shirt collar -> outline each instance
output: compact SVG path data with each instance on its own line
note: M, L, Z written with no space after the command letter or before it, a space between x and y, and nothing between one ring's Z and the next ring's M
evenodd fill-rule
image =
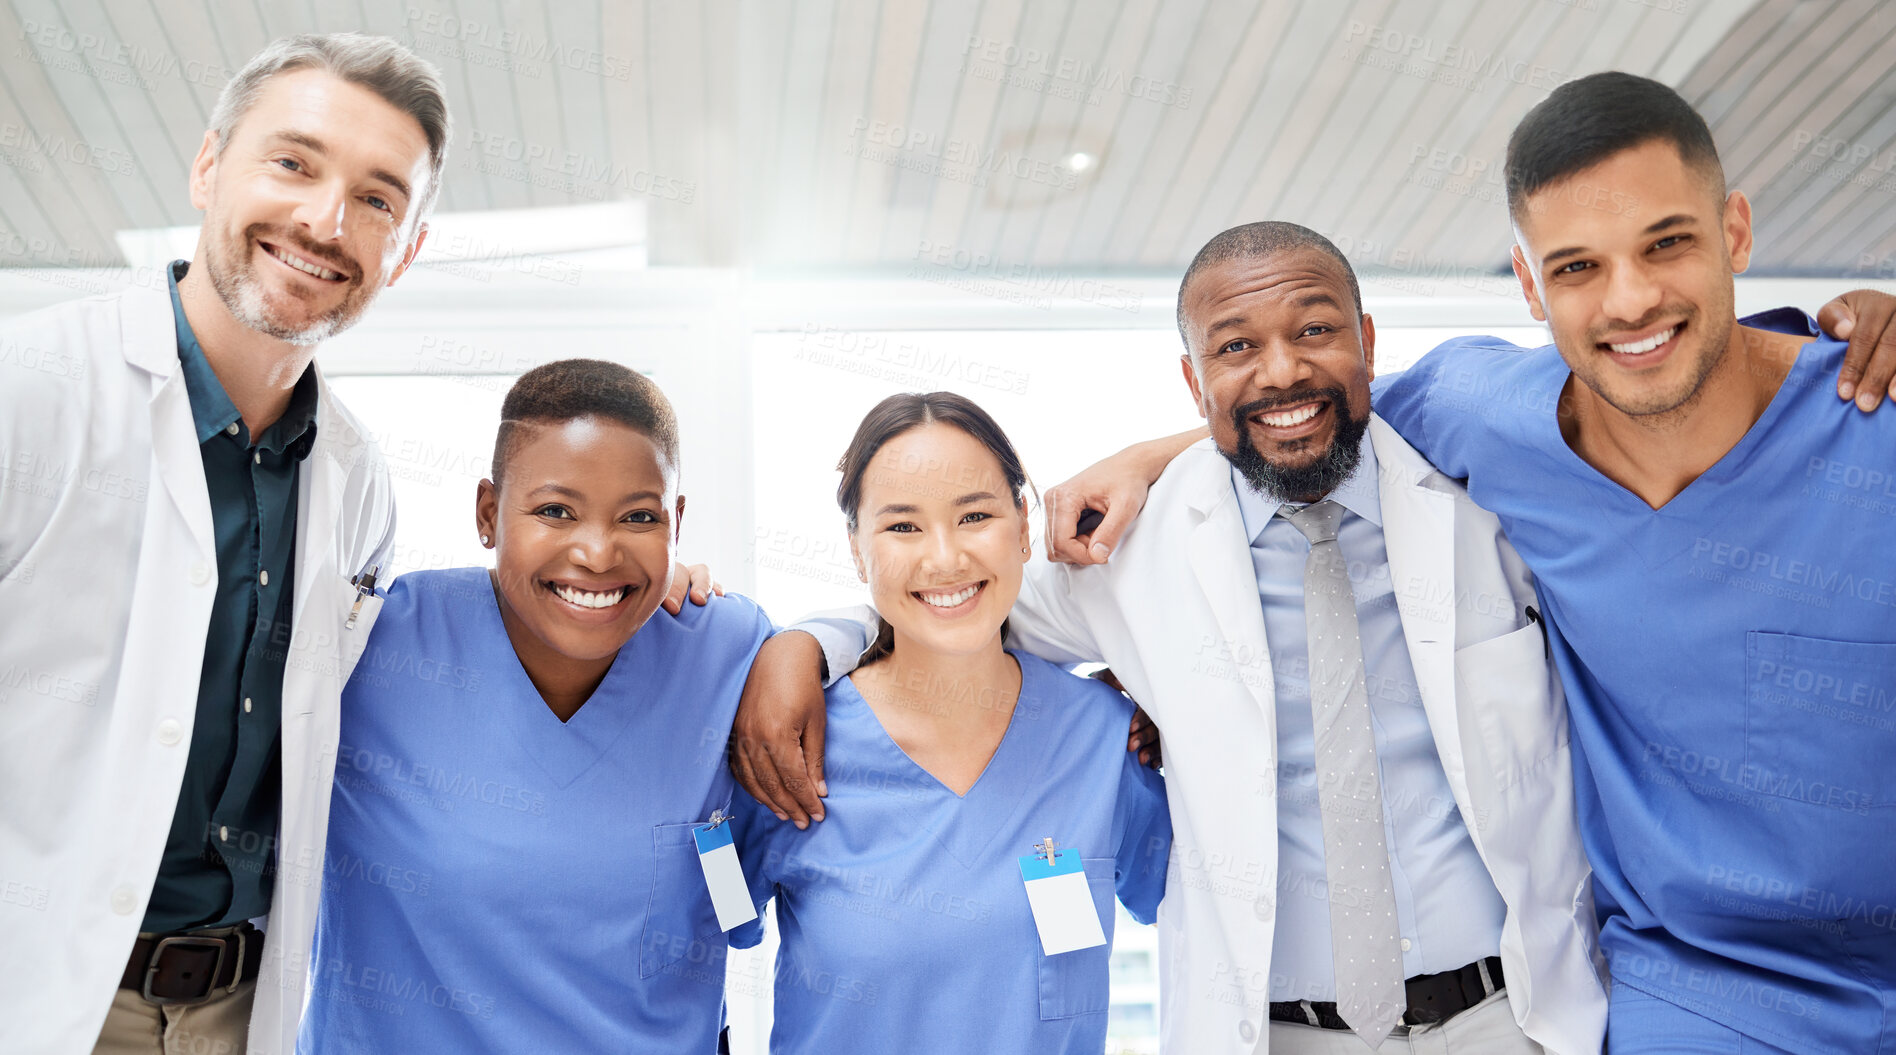
M1382 524L1377 483L1379 476L1375 451L1369 435L1366 431L1360 442L1358 464L1350 476L1325 497L1335 501L1349 511L1380 528ZM1248 540L1254 544L1285 503L1257 492L1233 465L1230 472Z
M182 308L178 282L188 271L189 261L177 260L168 269L179 359L200 446L241 421L241 416L208 362ZM265 430L254 444L276 454L287 450L299 460L306 456L314 441L317 394L314 370L310 368L299 378L283 416Z

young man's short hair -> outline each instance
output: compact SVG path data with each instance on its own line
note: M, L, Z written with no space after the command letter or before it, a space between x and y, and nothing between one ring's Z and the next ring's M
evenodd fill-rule
M1518 223L1525 200L1546 186L1560 182L1624 150L1657 140L1673 144L1686 165L1701 172L1713 186L1720 201L1725 197L1724 175L1713 138L1703 118L1672 88L1655 80L1621 72L1602 72L1562 84L1523 118L1510 137L1504 169L1510 214Z

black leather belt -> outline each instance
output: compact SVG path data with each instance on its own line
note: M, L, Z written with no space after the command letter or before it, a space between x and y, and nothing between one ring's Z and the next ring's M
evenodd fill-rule
M1444 1022L1504 989L1502 966L1498 957L1489 957L1457 969L1436 974L1412 977L1405 982L1407 1009L1401 1019L1403 1025L1418 1026ZM1348 1030L1350 1026L1338 1015L1334 1001L1282 1001L1270 1003L1268 1019L1336 1030Z
M263 956L263 934L246 921L221 933L187 933L141 937L136 941L119 986L139 992L147 1000L158 1005L191 1005L207 1001L218 989L231 989L243 980L255 977Z

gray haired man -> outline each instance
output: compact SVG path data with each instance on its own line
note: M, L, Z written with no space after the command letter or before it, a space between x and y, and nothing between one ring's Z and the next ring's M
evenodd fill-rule
M58 470L0 487L0 670L26 672L0 700L0 885L13 894L0 903L0 1050L37 1052L290 1052L303 1002L337 744L339 694L375 616L374 576L386 577L395 521L388 473L369 435L332 395L312 361L320 343L350 326L412 263L424 240L451 133L440 73L390 39L337 33L280 40L255 57L224 90L189 175L192 203L205 214L193 259L172 264L168 284L63 304L7 323L0 343L33 350L0 364L0 451L7 466L54 465Z

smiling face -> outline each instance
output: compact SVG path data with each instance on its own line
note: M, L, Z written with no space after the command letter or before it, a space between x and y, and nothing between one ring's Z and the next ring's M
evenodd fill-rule
M517 653L530 674L588 664L603 668L654 612L669 589L684 498L675 493L675 469L644 433L615 421L588 416L568 421L521 424L499 485L482 480L477 499L477 526L497 550L496 578L502 615Z
M897 651L914 647L948 655L971 655L998 646L1000 628L1020 591L1030 534L1024 507L1014 501L999 459L975 437L952 425L936 422L910 429L888 440L875 454L863 476L851 550L870 587L875 608L894 631Z
M1183 316L1190 349L1181 361L1186 380L1218 448L1261 491L1283 500L1311 501L1331 491L1354 469L1369 417L1374 337L1373 321L1358 313L1343 266L1318 249L1298 248L1219 261L1201 268L1183 295Z
M1516 221L1515 270L1534 316L1548 323L1561 356L1575 376L1605 403L1628 416L1657 415L1689 408L1724 359L1735 324L1733 274L1746 268L1751 244L1749 203L1738 191L1721 200L1714 180L1683 162L1676 146L1660 139L1623 150L1561 182L1541 188L1526 199Z
M304 69L273 76L221 146L209 132L192 169L192 202L205 212L198 254L221 301L238 323L273 338L299 345L316 344L353 324L382 288L393 283L412 260L425 234L414 213L429 177L429 144L418 122L367 89L320 70Z

